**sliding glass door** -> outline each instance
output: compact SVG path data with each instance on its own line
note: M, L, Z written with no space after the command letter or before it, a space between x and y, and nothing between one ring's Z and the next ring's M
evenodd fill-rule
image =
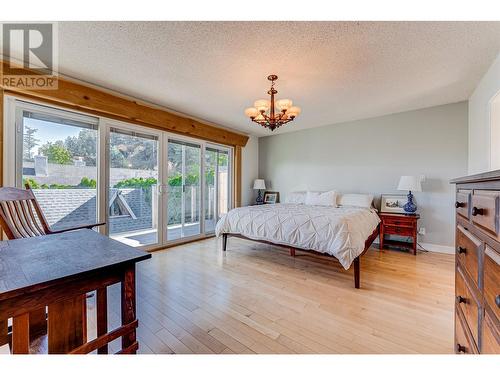
M158 213L159 201L158 192L159 166L158 161L159 139L158 135L132 131L126 128L111 127L109 133L109 154L108 219L108 232L111 237L132 246L144 246L158 244Z
M9 96L6 101L6 124L12 125L4 127L4 185L23 187L28 183L33 190L50 225L57 229L99 222L107 222L105 226L98 228L100 232L129 245L139 247L156 248L169 243L212 234L218 219L230 209L232 192L232 148L118 121L22 101Z
M219 218L228 211L230 199L230 170L229 166L230 154L230 149L215 146L206 145L205 150L205 161L204 165L205 169L204 209L205 229L205 233L212 233Z
M174 139L168 139L168 161L167 168L168 172L167 193L167 240L169 241L197 235L201 233L201 145Z

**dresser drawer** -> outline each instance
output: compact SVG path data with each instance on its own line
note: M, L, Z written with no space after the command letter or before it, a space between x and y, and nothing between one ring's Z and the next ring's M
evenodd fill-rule
M456 234L456 256L474 282L478 285L479 265L478 261L479 259L479 255L482 249L483 243L466 229L458 224Z
M495 191L487 191L475 190L472 196L472 200L471 205L472 205L471 212L472 221L483 229L495 238L499 235L498 226L498 212L499 192Z
M412 227L401 227L389 225L384 225L384 233L387 234L391 234L405 236L413 236L415 231L416 230Z
M478 328L479 306L474 297L472 292L469 287L466 283L462 274L460 268L457 268L455 284L456 308L461 310L465 318L467 324L474 339L477 344L478 341Z
M470 203L471 191L469 190L458 190L456 194L456 201L455 205L457 214L459 214L464 217L468 219L469 219L470 215Z
M500 354L500 327L498 327L498 322L496 323L492 322L496 319L492 319L487 311L483 320L482 331L482 337L481 354Z
M488 246L486 246L484 260L484 299L494 313L497 319L500 320L500 254Z
M466 328L464 327L460 318L457 312L455 312L455 354L476 354L477 350L475 347L474 343L471 343L466 332Z

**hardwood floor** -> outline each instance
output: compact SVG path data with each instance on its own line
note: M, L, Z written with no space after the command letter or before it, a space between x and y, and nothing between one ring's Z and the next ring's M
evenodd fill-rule
M138 284L137 303L139 326L137 333L141 353L453 353L454 255L419 252L417 256L404 252L370 249L361 261L361 290L353 288L353 270L345 271L335 259L312 255L298 251L294 259L286 250L231 237L228 241L228 251L224 254L221 250L220 239L210 239L155 252L152 259L138 265L137 280ZM119 286L108 288L109 323L111 328L118 327L120 314ZM95 299L89 300L89 339L95 338ZM119 341L110 344L110 352L119 351Z
M153 253L153 259L138 265L138 336L141 353L453 353L454 255L421 253L416 256L405 252L369 250L361 262L361 290L354 289L352 270L346 271L333 259L298 252L294 259L286 250L231 237L226 254L221 251L220 239L210 239ZM110 325L117 326L119 317L119 289L114 287L109 290ZM89 320L95 316L92 302ZM118 343L110 348L118 350Z

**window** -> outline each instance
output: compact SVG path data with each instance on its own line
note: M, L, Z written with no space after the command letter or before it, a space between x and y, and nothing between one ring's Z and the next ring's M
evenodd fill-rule
M216 223L223 214L227 213L230 200L230 150L219 146L206 145L205 154L205 192L204 196L205 222L205 232L210 233L214 231Z
M168 142L168 220L167 239L172 240L201 234L200 204L201 200L201 146L198 144L171 139Z
M159 243L158 232L158 157L159 141L158 136L146 133L141 133L130 130L132 126L112 126L109 132L109 148L108 152L109 158L109 188L108 192L109 198L109 233L111 237L132 246L142 246L155 244Z
M97 222L97 150L98 120L92 117L77 115L73 113L21 102L17 108L16 119L17 126L16 147L17 158L16 185L21 186L30 185L50 225L55 229L70 227L78 225Z

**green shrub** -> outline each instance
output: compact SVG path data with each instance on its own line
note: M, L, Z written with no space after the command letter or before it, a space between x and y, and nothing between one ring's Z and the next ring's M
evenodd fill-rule
M149 178L145 179L145 178L140 177L138 178L132 178L120 181L113 186L116 188L147 188L152 186L153 185L157 184L157 180L154 178Z
M40 187L40 186L34 179L30 178L24 178L23 181L23 186L26 186L27 183L31 188L32 189L39 189Z
M78 186L78 187L89 188L95 189L97 184L95 180L87 177L83 177L81 180L79 185Z
M49 185L45 183L40 185L37 181L32 178L23 178L23 185L29 184L32 189L69 189L84 188L88 188L95 189L97 184L96 185L96 180L87 177L83 177L78 185L74 186L75 185L67 185L54 183Z

